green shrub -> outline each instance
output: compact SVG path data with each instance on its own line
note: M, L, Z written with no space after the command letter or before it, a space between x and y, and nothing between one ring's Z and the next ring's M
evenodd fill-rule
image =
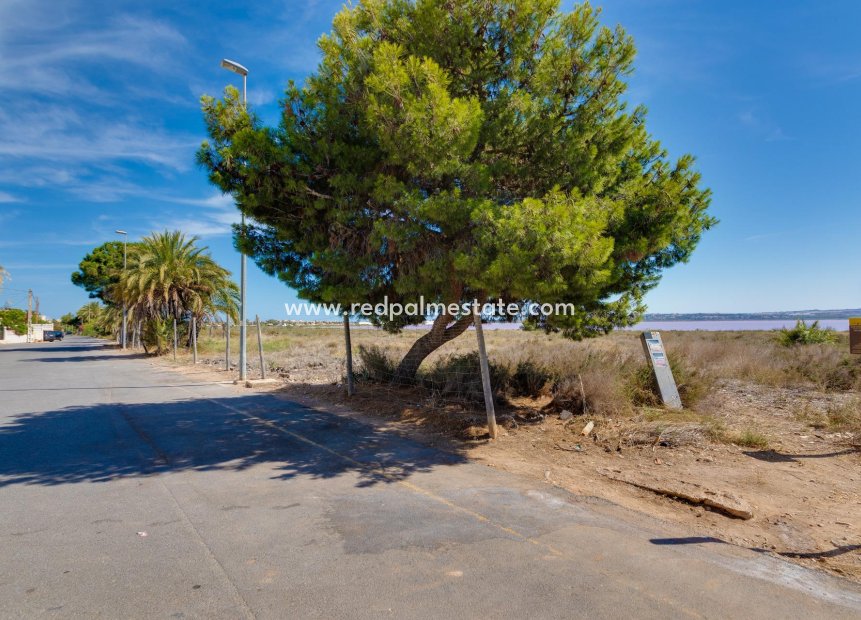
M19 335L27 335L27 313L23 310L12 308L4 308L0 310L0 325L4 326Z
M429 370L423 372L420 370L418 378L420 384L434 391L443 395L478 402L483 401L483 391L478 353L472 352L466 354L454 355L438 360ZM507 366L489 363L491 387L496 398L508 391L512 375Z
M694 408L710 391L713 381L706 373L693 367L685 357L677 356L670 359L670 367L684 408ZM641 364L632 374L629 386L632 402L636 405L653 407L662 405L659 388L651 366L647 364Z
M85 336L98 338L104 335L96 325L92 324L84 324L82 327L82 331L81 333ZM131 340L131 333L129 336L129 343Z
M643 364L638 366L631 376L629 384L630 398L634 405L652 407L661 405L662 403L657 383L652 368L649 364Z
M553 373L546 368L532 360L523 360L518 363L510 379L509 388L512 394L516 396L537 397L543 394L554 378Z
M395 368L395 363L386 351L375 345L367 346L359 345L358 352L361 363L361 367L356 374L357 378L372 382L381 383L390 382L394 376Z
M808 326L804 320L798 320L794 329L781 329L779 337L780 343L785 346L834 343L837 339L837 334L832 328L819 328L819 321L814 321Z
M769 446L768 438L756 431L752 430L745 430L735 435L730 435L728 438L730 442L742 447L765 449Z
M156 319L151 319L144 322L142 332L142 343L147 354L154 355L163 355L167 353L172 349L173 333L173 321L161 318Z

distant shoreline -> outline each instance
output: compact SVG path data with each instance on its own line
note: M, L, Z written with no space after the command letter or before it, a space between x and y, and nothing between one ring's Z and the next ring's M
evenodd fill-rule
M644 315L643 322L707 321L792 321L803 320L807 321L818 320L847 320L852 317L861 317L861 308L856 309L822 310L817 309L794 311L783 311L752 313L648 313Z
M727 320L675 320L653 321L645 320L633 326L619 329L622 331L770 331L794 327L796 319ZM287 322L287 326L300 327L341 328L341 321L327 321L318 319L314 321L295 320ZM848 319L814 319L819 321L820 327L833 329L842 332L848 331ZM486 330L515 330L521 327L521 323L501 323L492 322L484 324ZM353 328L364 329L374 329L370 323L364 322L351 322ZM406 326L406 330L419 330L430 329L428 324Z
M781 319L764 319L746 320L742 319L726 320L645 320L631 327L623 329L630 331L769 331L794 327L799 318L794 317ZM828 328L843 332L849 329L848 319L820 319L806 319L808 323L817 320L821 328Z
M807 321L820 320L847 320L854 317L861 317L861 308L845 309L823 310L818 309L804 310L749 313L647 313L643 315L642 323L658 322L755 321L792 321L803 320ZM297 317L287 320L288 323L341 323L342 316L324 315L319 316Z
M624 331L770 331L793 327L801 319L808 322L819 321L820 327L832 329L839 332L846 332L849 328L848 321L849 317L861 317L861 308L857 309L784 311L759 313L649 313L643 316L643 320L633 326L620 329ZM307 327L339 327L342 320L340 317L316 317L307 319L295 318L285 323L289 325ZM491 322L486 324L486 329L495 330L508 330L521 328L521 323L503 323ZM355 328L372 328L371 324L366 321L350 321ZM428 324L406 327L411 330L420 330L429 328Z

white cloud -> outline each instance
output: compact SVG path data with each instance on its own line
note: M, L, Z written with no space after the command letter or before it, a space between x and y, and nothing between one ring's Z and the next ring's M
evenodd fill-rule
M52 263L46 264L25 263L21 264L12 264L4 266L11 271L34 270L74 270L78 268L77 265L70 263Z
M829 55L822 52L806 52L799 61L800 70L821 85L824 81L825 85L837 85L861 78L861 56L855 55Z
M21 202L22 200L18 198L7 192L0 191L0 203L10 203Z
M152 196L156 199L175 204L201 207L195 213L195 217L190 217L186 214L177 216L170 212L157 219L151 220L152 226L158 230L180 230L188 234L204 237L231 234L233 224L239 222L240 216L232 196L215 192L205 198L192 198L161 196Z
M0 156L64 162L71 160L77 164L107 161L136 161L177 170L185 170L191 167L195 150L201 139L187 135L175 135L133 120L125 120L109 123L95 115L84 115L61 104L30 104L24 109L12 110L0 109L0 133L4 138L0 145Z
M163 73L171 70L173 59L188 45L185 37L170 25L160 21L125 15L112 18L105 23L92 24L83 10L58 10L55 2L30 3L24 19L12 12L0 12L6 26L0 26L0 54L5 60L0 66L0 86L5 92L14 91L84 98L91 102L94 96L102 100L116 98L83 76L80 70L83 66L96 63L101 67L114 63L144 67L150 72Z
M13 241L0 241L0 247L6 248L23 247L30 248L36 246L40 246L44 247L53 245L68 246L85 246L94 247L104 242L104 239L100 240L91 238L87 239L76 239L62 238L55 236L42 236L25 240Z
M9 209L7 208L0 212L0 224L16 219L21 213L21 211L17 209Z
M155 230L178 230L188 235L203 237L220 236L230 234L231 230L229 224L219 222L215 220L194 218L177 218L175 219L153 220L152 225Z
M786 134L780 126L768 117L752 109L748 109L739 113L737 117L741 124L749 128L762 137L766 142L790 140L793 139Z
M142 193L142 189L131 180L144 167L166 176L191 170L201 137L166 126L163 108L146 103L155 99L178 100L176 82L184 83L191 46L179 29L166 21L126 13L114 6L112 10L80 0L69 0L59 3L48 0L4 0L0 5L0 90L6 94L0 113L0 183L16 187L59 189L90 202L116 202ZM128 11L144 12L129 3Z
M209 196L204 198L164 197L158 198L161 200L178 204L200 206L222 211L235 209L235 200L231 195L218 192L214 192Z

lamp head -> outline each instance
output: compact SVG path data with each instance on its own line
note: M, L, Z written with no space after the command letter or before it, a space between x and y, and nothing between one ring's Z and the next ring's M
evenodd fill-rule
M118 234L123 235L127 235L127 232L123 230L115 230L115 233Z
M248 69L242 65L228 59L223 59L221 62L221 67L243 76L248 76Z

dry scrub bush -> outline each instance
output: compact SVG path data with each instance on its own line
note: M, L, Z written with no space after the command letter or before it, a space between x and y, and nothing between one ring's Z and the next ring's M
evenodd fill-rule
M787 373L795 377L798 381L812 384L816 387L825 391L848 391L861 389L861 360L851 358L844 352L839 351L832 345L811 345L803 347L795 347L793 351L794 355L787 365Z
M693 409L702 401L712 388L714 382L711 376L699 369L694 367L685 357L677 356L670 359L670 366L684 407ZM632 402L637 405L646 406L660 406L662 403L658 386L651 367L647 363L638 366L632 375L629 388Z
M755 448L760 449L766 449L769 444L768 438L757 431L750 429L746 429L734 435L730 435L726 439L729 443L733 443L741 447Z
M622 427L617 436L619 443L626 446L651 445L667 447L678 447L690 445L702 445L710 434L709 427L700 423L683 423L671 424L660 422L642 422Z
M559 380L554 387L553 400L551 404L555 409L567 409L576 414L594 414L608 416L627 416L632 414L633 410L627 389L626 381L622 375L587 368L577 376L569 376Z
M782 346L773 332L676 332L667 334L665 338L670 359L680 356L688 361L691 367L707 373L715 379L728 379L748 381L765 385L783 387L806 385L826 391L848 391L861 389L861 358L849 356L843 336L835 343L800 345L789 347Z
M553 372L543 365L529 359L519 361L511 375L508 388L514 396L536 397L546 395L551 388L554 380L554 376Z
M362 345L358 345L358 354L360 362L359 367L355 373L357 379L371 382L382 383L386 383L390 381L394 375L395 367L395 361L389 356L388 352L377 346L373 345L368 346Z
M832 429L840 431L847 431L853 433L857 439L861 440L861 400L857 399L852 400L838 405L833 405L827 413L827 423Z
M457 354L439 359L432 363L427 370L420 370L417 378L419 384L431 390L435 393L460 400L483 402L483 391L478 352L470 352L463 354ZM499 398L507 388L511 375L509 369L504 365L489 363L491 384L495 398Z
M555 379L552 389L551 407L555 409L566 409L576 414L589 413L601 415L628 415L632 413L632 404L628 387L638 354L636 348L624 347L608 347L604 343L593 351L582 346L570 349L566 357L557 361L553 368Z

